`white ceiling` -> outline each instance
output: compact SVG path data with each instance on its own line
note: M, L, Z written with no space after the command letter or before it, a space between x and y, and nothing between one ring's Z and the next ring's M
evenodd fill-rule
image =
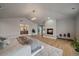
M62 3L64 4L60 3L41 3L39 4L40 3L36 4L32 3L34 4L22 3L18 3L14 4L16 3L12 4L11 3L9 4L5 3L1 3L0 6L1 6L0 11L0 18L15 18L20 17L18 18L22 17L26 17L24 18L30 19L30 18L35 16L36 17L37 17L37 20L34 21L38 23L42 23L46 20L47 20L48 17L51 17L53 19L62 19L66 17L71 17L71 18L78 14L79 10L79 4L75 3L70 4L72 3ZM35 15L34 15L32 11L35 10ZM74 8L76 9L71 9Z

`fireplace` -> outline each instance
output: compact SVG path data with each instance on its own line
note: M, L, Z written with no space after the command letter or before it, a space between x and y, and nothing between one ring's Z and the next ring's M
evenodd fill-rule
M53 28L48 28L47 30L47 34L53 35Z

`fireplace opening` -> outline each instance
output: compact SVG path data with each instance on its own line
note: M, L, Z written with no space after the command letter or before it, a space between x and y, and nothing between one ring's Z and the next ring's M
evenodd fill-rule
M53 35L53 28L48 28L47 30L47 34Z

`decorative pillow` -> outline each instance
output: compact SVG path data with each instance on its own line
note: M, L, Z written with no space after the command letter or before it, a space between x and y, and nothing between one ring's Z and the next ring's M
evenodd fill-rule
M17 39L20 44L24 45L28 43L28 40L26 36L19 36Z

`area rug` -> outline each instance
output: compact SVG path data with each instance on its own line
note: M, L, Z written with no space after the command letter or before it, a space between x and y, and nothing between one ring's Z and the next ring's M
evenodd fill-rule
M63 50L49 45L43 42L39 41L44 48L38 53L34 56L62 56L63 54Z

